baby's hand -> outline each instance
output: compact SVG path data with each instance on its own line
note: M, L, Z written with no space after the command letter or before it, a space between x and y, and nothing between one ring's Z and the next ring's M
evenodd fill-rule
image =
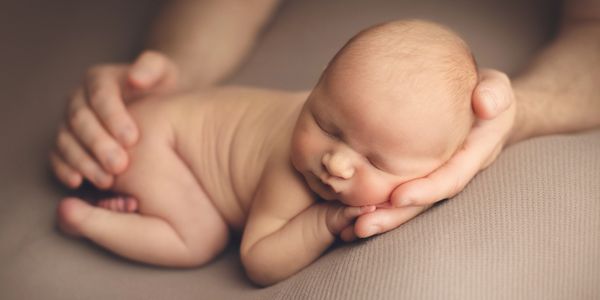
M345 238L348 232L354 233L353 224L355 219L362 215L375 211L376 207L374 205L358 207L348 206L335 203L335 204L327 204L326 219L327 229L334 235L340 235L345 242L353 239L351 238Z

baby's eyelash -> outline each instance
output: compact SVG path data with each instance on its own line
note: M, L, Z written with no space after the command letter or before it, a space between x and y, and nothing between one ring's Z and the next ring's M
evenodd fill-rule
M336 134L332 133L324 128L316 117L313 116L313 118L315 121L315 122L320 129L328 135L333 138L338 138L340 137Z
M383 170L379 165L380 164L375 163L373 158L368 156L366 157L369 163L374 167L379 170L380 170L384 171Z

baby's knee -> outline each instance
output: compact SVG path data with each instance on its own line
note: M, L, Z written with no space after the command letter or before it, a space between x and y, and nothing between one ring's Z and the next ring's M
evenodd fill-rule
M185 251L181 252L179 267L197 267L205 264L211 261L216 257L224 250L228 243L230 234L228 228L224 222L220 223L211 222L202 224L180 224L174 227L178 235L185 246ZM177 224L177 222L172 222L166 221L172 224Z
M219 255L227 246L229 239L229 231L210 232L206 232L204 236L198 237L195 239L188 239L187 246L188 251L187 256L188 267L197 267L205 264L211 261Z

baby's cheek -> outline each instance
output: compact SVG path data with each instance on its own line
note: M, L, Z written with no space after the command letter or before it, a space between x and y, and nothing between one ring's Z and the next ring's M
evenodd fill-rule
M291 151L292 159L299 160L303 160L307 154L311 152L311 145L309 136L304 132L298 132L293 135L291 146Z
M389 196L391 192L390 188L386 181L380 178L373 176L364 175L359 177L356 183L353 188L352 201L354 206L370 205L374 205L383 203L389 200Z

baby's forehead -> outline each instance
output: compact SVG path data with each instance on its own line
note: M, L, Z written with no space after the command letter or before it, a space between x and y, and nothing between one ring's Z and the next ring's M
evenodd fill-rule
M476 73L475 62L469 48L461 38L450 30L444 27L433 23L413 20L391 22L372 27L360 33L350 40L338 53L330 63L322 77L341 78L348 85L375 83L381 84L381 88L402 86L402 88L417 88L425 83L437 80L446 82L464 78L464 74L471 74ZM441 85L437 82L435 86Z
M374 89L370 91L360 91L355 87L351 88L330 90L325 87L316 91L314 99L315 104L314 109L319 110L318 114L340 127L350 141L359 146L368 147L379 152L391 151L397 153L406 153L405 149L409 140L413 143L418 140L427 141L431 144L444 136L439 134L450 120L447 108L422 99L420 93L392 93L384 92L380 89ZM430 122L435 119L440 122Z

